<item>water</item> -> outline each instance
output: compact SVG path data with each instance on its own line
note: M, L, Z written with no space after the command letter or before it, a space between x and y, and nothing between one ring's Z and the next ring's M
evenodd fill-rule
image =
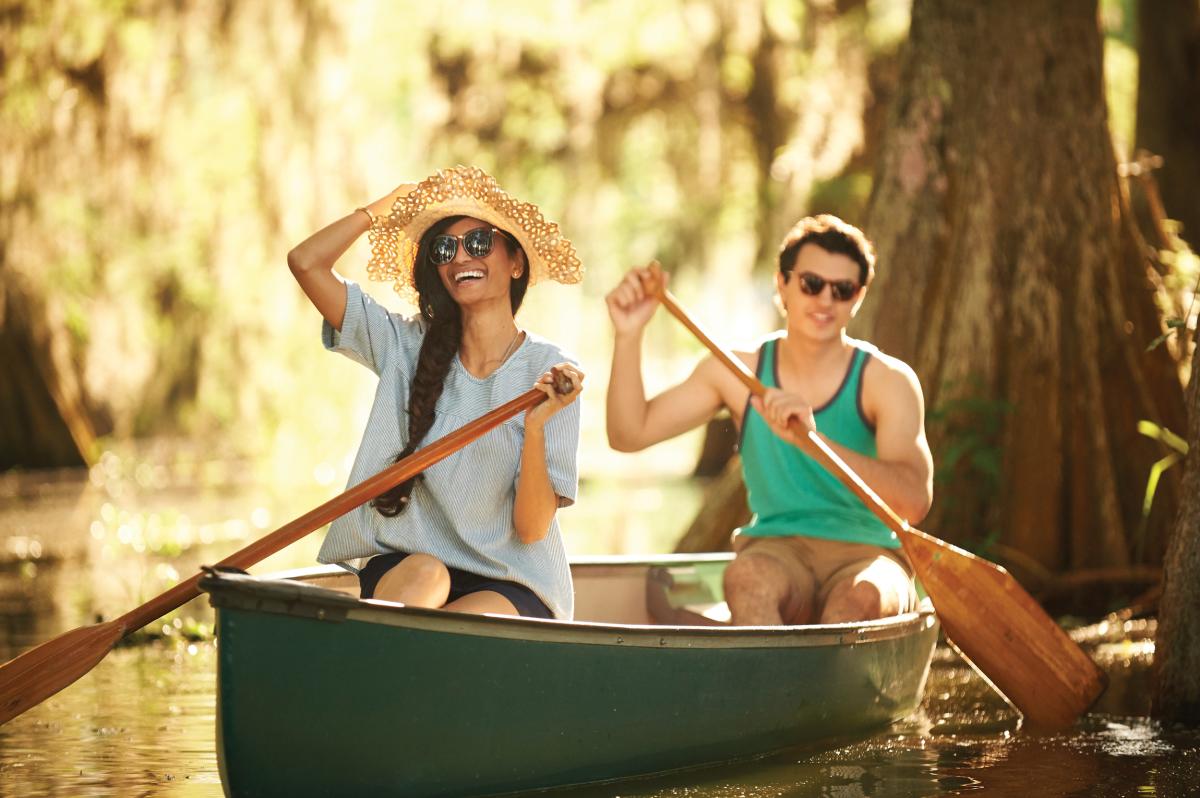
M826 750L794 751L754 762L655 779L555 793L573 796L638 796L712 798L897 796L907 798L948 795L1031 796L1200 796L1200 731L1162 728L1147 718L1153 622L1131 621L1094 629L1087 644L1113 682L1098 706L1070 732L1042 737L1021 728L1017 716L950 652L939 650L921 708L909 718L873 736ZM7 477L0 481L0 659L70 628L124 611L159 593L175 575L219 558L290 519L283 508L308 509L337 491L303 486L279 496L232 486L221 475L180 488L170 475L143 472L147 485L124 478L118 465L116 477L65 475L53 480ZM0 728L0 796L222 796L214 745L216 645L208 634L212 612L201 598L153 627L153 640L115 649L91 673L61 693ZM655 497L643 487L634 501L612 502L621 485L594 482L581 494L577 519L599 519L577 550L602 551L627 544L644 549L667 546L697 500L694 490L674 484ZM264 564L268 569L311 563L315 537ZM620 504L631 518L613 516Z

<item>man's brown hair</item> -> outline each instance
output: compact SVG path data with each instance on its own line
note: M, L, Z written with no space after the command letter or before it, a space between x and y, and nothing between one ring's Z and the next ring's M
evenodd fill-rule
M828 213L803 218L792 227L782 241L779 254L779 270L786 281L789 277L801 248L806 244L815 244L831 254L840 254L849 257L858 264L861 285L867 285L874 276L875 253L873 246L860 229Z

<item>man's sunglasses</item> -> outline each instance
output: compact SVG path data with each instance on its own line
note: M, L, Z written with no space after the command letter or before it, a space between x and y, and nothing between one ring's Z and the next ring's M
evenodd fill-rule
M503 235L502 231L488 227L479 227L470 230L459 236L447 234L439 234L432 239L429 250L429 257L433 264L440 266L450 262L456 257L460 240L466 253L474 258L482 258L487 256L493 249L495 234L499 233Z
M827 284L829 285L832 297L835 301L844 302L853 300L858 294L861 289L861 284L853 280L829 280L811 272L802 272L797 275L801 292L807 295L816 296L821 294Z

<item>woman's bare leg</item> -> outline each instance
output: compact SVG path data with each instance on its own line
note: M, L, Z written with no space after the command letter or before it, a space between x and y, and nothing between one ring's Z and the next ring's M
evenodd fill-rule
M416 553L408 556L382 575L375 589L374 598L423 608L441 608L448 598L450 586L450 575L445 565L435 557L425 554Z
M481 614L486 613L491 613L518 616L519 613L509 599L497 592L491 591L478 591L464 596L447 604L443 608L451 611Z

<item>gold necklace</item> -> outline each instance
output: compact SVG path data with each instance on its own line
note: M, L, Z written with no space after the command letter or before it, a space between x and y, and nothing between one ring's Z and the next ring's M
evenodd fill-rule
M502 365L514 351L519 340L522 332L519 328L517 328L506 349L497 361L488 361L491 362L497 362Z

